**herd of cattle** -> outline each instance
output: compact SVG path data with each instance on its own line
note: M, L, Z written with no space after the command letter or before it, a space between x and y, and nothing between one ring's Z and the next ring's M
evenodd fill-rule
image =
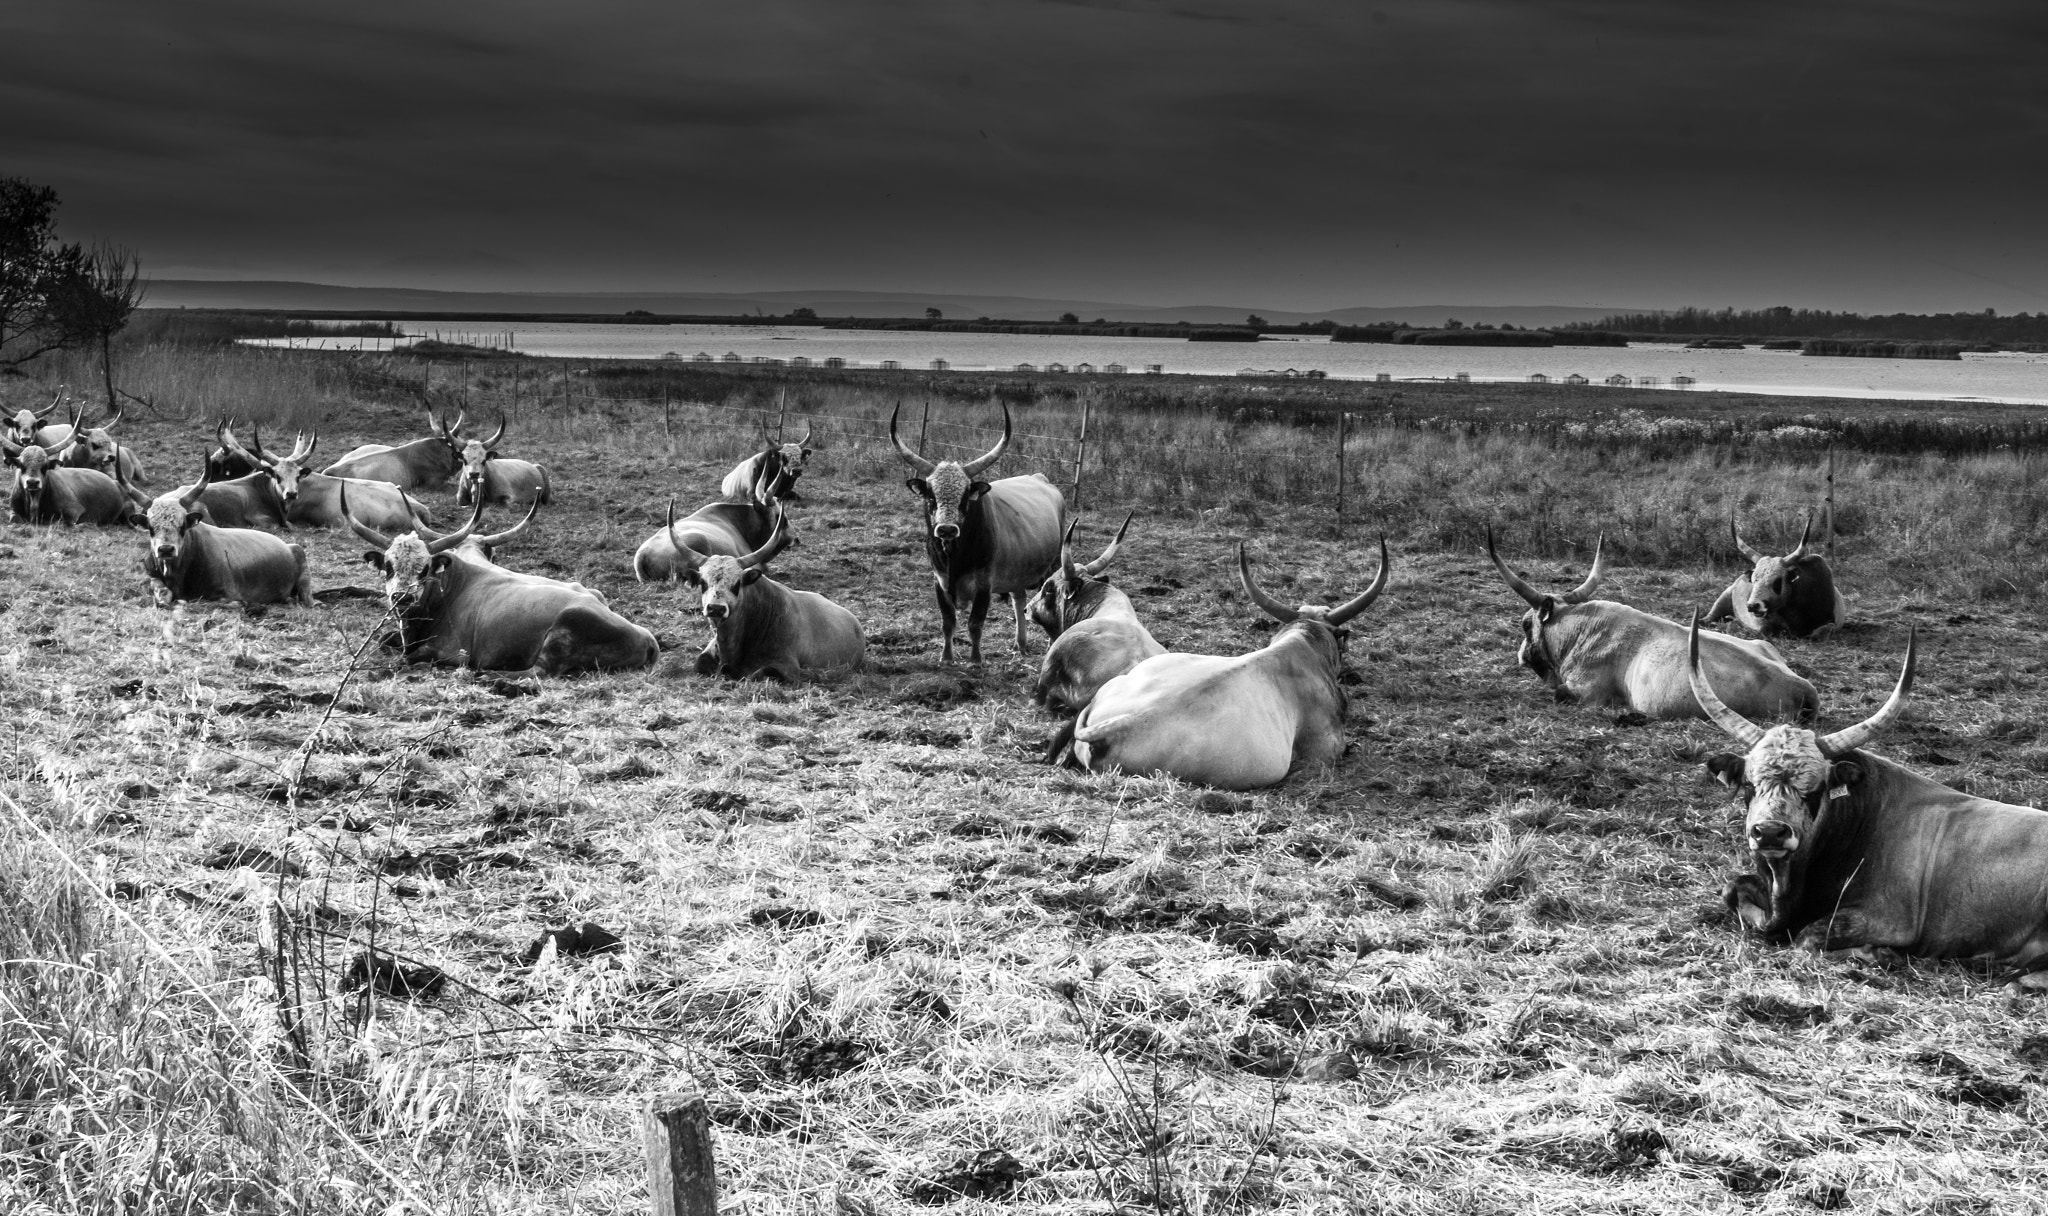
M1914 641L1889 702L1864 722L1823 736L1812 730L1821 696L1769 643L1699 630L1596 596L1606 574L1603 543L1582 586L1559 596L1536 591L1501 558L1489 528L1486 551L1504 581L1527 605L1518 660L1568 701L1632 710L1652 719L1706 718L1747 749L1708 760L1710 774L1741 792L1751 871L1725 887L1726 903L1751 930L1822 947L1987 960L2009 969L2020 987L2048 991L2048 813L1956 792L1865 749L1897 716L1915 677ZM0 448L13 471L10 511L14 522L141 526L149 532L144 567L159 601L311 602L304 551L277 532L345 526L373 547L363 557L382 576L393 645L410 659L549 675L653 668L660 654L654 635L615 612L599 590L499 566L494 551L526 530L554 493L545 467L497 454L505 427L481 441L429 414L430 434L398 445L362 445L318 473L310 469L318 432L280 454L252 426L245 446L223 419L199 480L150 497L141 461L110 434L120 420L53 422L57 402L8 417ZM1038 474L984 479L1012 440L1008 407L1001 441L972 461L926 460L888 429L919 498L947 662L963 607L970 658L981 661L981 630L995 595L1011 599L1019 654L1025 652L1027 614L1053 639L1040 664L1034 699L1066 719L1047 750L1048 762L1241 789L1273 785L1303 765L1333 765L1343 757L1347 698L1338 684L1348 628L1387 588L1392 562L1384 539L1372 584L1339 606L1288 605L1262 590L1240 543L1239 580L1250 602L1282 624L1265 647L1235 657L1169 652L1146 629L1129 597L1105 578L1131 519L1093 561L1077 562L1063 492ZM809 681L858 669L866 646L860 622L841 604L768 578L768 564L795 542L786 511L813 448L804 440L766 445L723 479L724 497L678 519L672 497L665 522L633 555L635 577L687 587L714 634L695 664L699 673ZM1782 558L1734 541L1751 563L1708 614L1759 634L1823 639L1844 623L1847 609L1826 556L1809 545L1810 531ZM468 520L445 534L414 494L455 478ZM497 534L477 531L486 506L525 506L525 519Z

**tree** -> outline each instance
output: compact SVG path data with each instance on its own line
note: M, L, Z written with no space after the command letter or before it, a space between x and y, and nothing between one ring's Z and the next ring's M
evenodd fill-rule
M112 339L125 327L147 291L136 252L108 242L96 242L48 289L45 308L48 326L62 346L90 346L98 352L108 414L117 409L111 354Z
M816 320L818 315L812 307L802 306L794 309L791 314L792 319L803 320Z
M937 321L942 319L943 313L936 307L927 306L924 311L925 318L929 321Z
M1246 317L1245 325L1250 328L1255 329L1263 329L1269 324L1264 318L1256 314L1251 314Z
M1059 316L1059 324L1078 325L1080 322L1078 316L1072 312L1065 312Z
M59 200L55 190L17 178L0 178L0 366L14 366L67 344L66 336L50 322L49 300L52 289L76 273L84 255L79 246L59 244L55 234L55 213Z

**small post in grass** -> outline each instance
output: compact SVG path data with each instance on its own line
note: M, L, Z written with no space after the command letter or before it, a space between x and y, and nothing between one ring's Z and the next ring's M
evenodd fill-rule
M708 1112L702 1093L693 1085L686 1089L666 1092L648 1098L641 1109L651 1203L655 1216L718 1216L715 1167Z
M1345 510L1345 492L1346 460L1345 449L1348 433L1348 412L1340 410L1338 414L1336 509L1336 524L1339 534L1343 530Z
M928 390L924 400L917 453L920 457L924 456L926 437L928 429L931 399Z
M1082 409L1075 462L1074 479L1074 510L1078 514L1081 509L1083 492L1083 474L1091 409L1094 393L1092 388L1082 396Z
M785 386L779 393L777 443L783 442L786 432L787 398L787 390Z
M665 377L663 384L663 422L664 434L667 444L669 456L672 460L675 455L675 448L671 422L672 406L671 385Z

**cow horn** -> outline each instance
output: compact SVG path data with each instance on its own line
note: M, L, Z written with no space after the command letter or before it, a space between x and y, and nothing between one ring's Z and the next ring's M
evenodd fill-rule
M1012 434L1012 424L1011 415L1007 402L1003 402L1004 428L1002 437L988 453L963 465L963 469L970 478L978 478L982 472L992 465L1002 456L1010 442Z
M1061 561L1063 577L1068 586L1072 587L1081 581L1084 571L1073 563L1071 552L1072 537L1079 521L1079 516L1069 522L1063 535L1061 550Z
M453 425L447 428L446 434L452 440L458 435L466 420L466 410L459 410L457 419Z
M125 416L125 403L122 403L112 417L97 424L95 429L109 431L118 424Z
M1766 732L1726 705L1713 690L1700 666L1699 635L1699 612L1695 606L1688 635L1688 679L1696 700L1712 721L1746 748L1754 747Z
M303 462L309 459L317 447L318 437L318 432L316 427L312 432L310 442L305 442L301 451L300 437L295 435L294 449L289 459L296 463Z
M506 418L501 414L497 429L491 437L482 442L487 451L494 451L506 428Z
M698 569L707 556L695 550L681 540L676 531L675 500L672 494L668 502L666 532L678 556L692 570Z
M900 400L892 410L889 427L890 438L903 460L918 472L919 477L928 477L935 467L935 463L920 456L903 442L898 434L898 416L900 412Z
M508 542L523 533L531 524L536 516L540 502L537 495L527 514L518 524L504 531L475 538L477 542L488 550Z
M811 419L806 418L806 430L802 439L798 441L799 448L808 448L813 434L813 424Z
M1537 592L1510 569L1498 555L1493 530L1490 523L1487 528L1487 550L1490 558L1503 578L1512 589L1531 606L1540 608L1548 597Z
M470 537L480 522L485 506L484 496L478 495L470 518L457 530L428 542L428 553L433 554L440 554L452 549Z
M1604 561L1604 532L1596 542L1596 548L1591 571L1586 579L1579 587L1559 598L1559 602L1570 604L1582 603L1590 599L1597 593L1605 578Z
M1800 540L1794 551L1787 555L1786 561L1799 561L1808 555L1808 546L1813 520L1813 513L1809 508L1807 512Z
M1100 577L1115 557L1134 514L1132 511L1126 517L1113 538L1097 558L1080 568L1083 573L1092 578Z
M427 406L424 411L428 419L430 434L438 438L446 438L446 431L430 406Z
M379 551L387 551L393 540L358 520L352 513L348 505L346 485L348 479L340 479L338 501L343 517L353 531L364 540L377 547Z
M774 528L769 539L758 549L737 559L742 568L751 569L764 566L771 561L789 544L791 539L786 515L778 509Z
M231 431L231 421L225 415L218 421L216 435L225 453L239 457L252 465L260 464L260 460L234 438Z
M52 401L40 410L30 409L38 423L45 422L61 403L65 394L61 387L53 396Z
M1271 616L1283 623L1290 623L1298 618L1298 610L1284 605L1263 591L1256 583L1251 573L1245 542L1240 541L1239 553L1241 582L1248 596L1261 608Z
M267 469L274 470L275 462L261 442L260 425L252 419L251 426L252 441L254 445L254 454L253 461L260 464ZM244 452L245 457L249 454Z
M1342 626L1374 603L1386 587L1390 574L1390 557L1385 539L1383 534L1380 540L1380 566L1371 584L1367 590L1351 601L1331 610L1324 619L1333 627Z
M16 462L24 449L24 445L15 443L10 437L0 433L0 457L4 457L5 461L11 464Z
M1753 563L1763 560L1764 555L1747 544L1741 537L1735 520L1731 517L1731 535L1737 547L1744 557Z
M59 456L65 451L78 443L82 432L82 402L75 402L71 413L70 434L65 440L54 445L39 444L48 455L54 458Z
M405 503L413 532L429 543L441 539L445 534L433 528L421 517L414 501L410 496L406 496Z
M189 510L197 504L210 481L211 466L210 462L202 461L202 477L187 491L178 497L178 501L181 508Z
M1917 625L1909 633L1908 645L1900 677L1889 699L1875 714L1861 723L1818 739L1816 745L1823 756L1832 759L1859 748L1878 736L1900 713L1912 685L1916 668L1917 630Z

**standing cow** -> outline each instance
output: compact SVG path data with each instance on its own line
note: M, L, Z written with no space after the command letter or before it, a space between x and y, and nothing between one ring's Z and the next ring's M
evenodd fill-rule
M1062 492L1040 474L1008 477L990 484L979 477L1003 455L1012 438L1012 419L1005 402L1003 438L986 454L968 462L926 460L907 446L896 432L900 403L890 418L890 437L904 462L917 473L905 483L923 499L926 528L925 541L942 622L944 662L952 662L957 607L967 604L971 661L981 663L981 633L993 595L1008 595L1014 608L1016 648L1021 657L1026 648L1025 598L1058 567L1065 502Z
M817 593L794 590L766 576L766 566L791 542L786 523L779 516L772 536L761 548L737 557L699 553L680 535L673 541L681 559L681 581L700 592L700 611L713 627L715 635L696 661L699 674L720 672L737 680L769 675L790 682L844 674L860 667L866 645L860 623L848 610Z
M1808 547L1813 518L1809 511L1798 546L1784 557L1763 554L1744 542L1733 519L1730 528L1736 546L1753 565L1724 591L1706 616L1709 622L1732 619L1753 633L1819 639L1847 622L1847 604L1836 584L1828 557ZM1831 509L1829 519L1830 549L1833 528Z
M182 601L217 599L252 605L291 601L311 607L310 581L303 548L266 532L242 528L221 528L207 522L200 502L210 479L204 474L191 489L163 494L150 504L144 518L150 534L144 565L146 574L156 582L158 603L166 605Z
M1604 535L1597 544L1591 572L1581 586L1560 596L1541 593L1528 585L1499 557L1490 525L1486 535L1488 555L1506 584L1531 607L1522 619L1518 661L1551 686L1558 700L1635 711L1658 720L1695 719L1702 715L1684 677L1686 634L1682 625L1614 601L1593 599L1605 579ZM1716 681L1747 713L1760 718L1793 717L1809 722L1820 708L1816 687L1792 671L1771 644L1708 633L1706 654Z
M1059 712L1076 713L1089 702L1102 684L1165 650L1139 621L1128 595L1101 578L1118 551L1132 517L1128 515L1100 556L1082 566L1074 562L1071 551L1072 534L1078 521L1069 524L1061 547L1061 569L1046 580L1029 604L1029 613L1051 638L1034 690L1034 700Z
M2018 989L2048 991L2048 812L1959 792L1864 749L1897 717L1913 684L1917 635L1910 636L1899 680L1886 704L1864 722L1824 736L1794 726L1759 727L1721 701L1698 660L1696 615L1689 671L1692 688L1706 715L1746 749L1746 754L1720 754L1707 759L1709 774L1737 791L1745 806L1744 841L1756 872L1739 875L1724 889L1724 899L1745 927L1762 935L1827 950L1898 951L1913 956L1976 959L2011 969Z
M1226 789L1250 789L1278 784L1299 764L1334 765L1343 755L1347 699L1337 683L1348 622L1369 607L1385 589L1391 567L1383 537L1378 571L1367 591L1337 608L1312 605L1289 607L1267 595L1253 580L1243 542L1239 547L1241 583L1254 603L1284 625L1264 649L1231 658L1168 652L1154 656L1104 684L1076 719L1053 740L1049 759L1068 751L1078 767L1137 775L1165 775Z
M753 496L756 483L765 479L768 483L768 498L782 500L798 498L795 486L805 469L807 458L816 450L811 446L812 430L807 420L805 436L796 443L770 443L760 452L746 458L726 475L721 484L721 492L727 500L738 501Z

